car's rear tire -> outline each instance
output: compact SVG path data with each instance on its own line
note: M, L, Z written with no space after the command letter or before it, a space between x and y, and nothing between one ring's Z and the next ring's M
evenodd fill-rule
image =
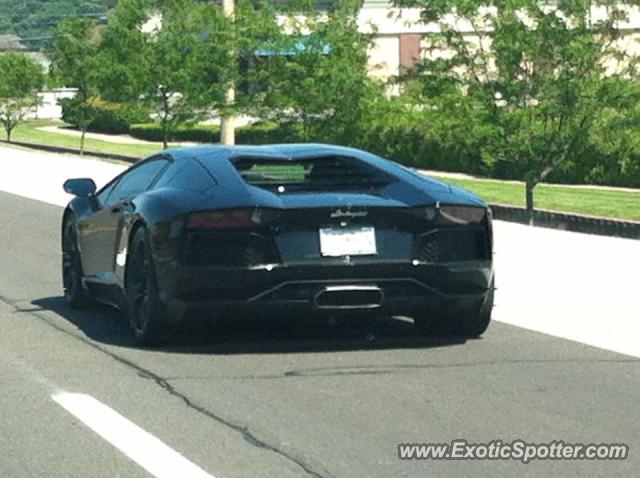
M85 308L91 305L93 302L83 287L82 282L83 274L79 248L78 247L76 225L72 215L69 215L66 219L64 224L62 242L62 277L64 294L68 302L72 308Z
M480 337L487 329L491 321L491 317L494 301L494 281L492 281L489 289L482 303L478 309L469 311L460 310L452 311L440 311L422 315L417 315L414 319L414 325L422 335L438 336L452 336L470 338Z
M159 293L149 238L145 229L141 226L136 232L131 243L131 254L127 261L126 280L127 309L131 331L134 339L138 345L157 345L166 340L167 318L165 309L159 298Z

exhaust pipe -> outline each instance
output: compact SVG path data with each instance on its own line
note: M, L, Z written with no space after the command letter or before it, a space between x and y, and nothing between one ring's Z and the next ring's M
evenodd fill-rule
M376 286L358 286L347 285L343 286L329 286L319 291L314 298L314 304L317 309L324 310L344 310L373 309L382 307L384 296L382 289Z

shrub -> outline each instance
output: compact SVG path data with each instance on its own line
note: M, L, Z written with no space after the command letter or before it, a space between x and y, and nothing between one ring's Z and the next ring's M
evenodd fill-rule
M294 123L279 124L271 122L261 122L237 129L236 136L238 144L250 144L254 145L299 142L301 135L301 126ZM169 141L180 142L211 143L218 143L220 139L220 129L218 125L200 125L188 126L184 125L178 128L173 134ZM162 128L156 123L132 125L129 132L131 136L148 141L162 142Z
M169 140L175 142L218 143L220 136L220 128L216 125L201 125L191 126L186 125L178 127L172 134ZM163 134L161 126L156 123L149 123L147 124L138 124L131 126L129 133L132 137L148 141L163 142Z
M142 106L116 103L103 103L96 107L96 116L89 127L90 131L100 132L110 134L124 134L129 132L131 125L147 121L149 117L149 113L148 109Z
M260 122L240 128L237 132L237 142L240 144L249 144L254 145L267 144L290 143L300 142L303 134L301 124L288 122L279 124L272 122Z
M101 100L96 100L91 107L93 119L89 125L88 131L109 134L124 134L128 133L132 124L146 122L149 117L149 111L144 107L138 105L106 102ZM66 122L77 127L76 120L76 109L82 107L73 99L64 99L59 102L62 107L62 119Z
M346 145L363 149L408 166L417 168L480 173L484 168L478 144L485 133L469 124L463 124L462 119L439 111L408 105L401 102L382 99L371 104L368 113L361 123L352 127L351 133L340 142Z

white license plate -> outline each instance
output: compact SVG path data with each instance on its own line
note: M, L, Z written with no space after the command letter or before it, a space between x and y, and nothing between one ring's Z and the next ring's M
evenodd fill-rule
M363 227L359 228L320 228L320 247L322 256L328 256L333 257L342 256L365 255L373 255L377 254L377 249L375 235L375 229L372 227Z

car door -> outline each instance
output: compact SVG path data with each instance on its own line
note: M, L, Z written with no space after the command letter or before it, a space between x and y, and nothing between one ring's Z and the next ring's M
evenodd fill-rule
M132 212L134 198L147 190L165 169L170 161L164 157L153 157L128 170L113 183L98 194L98 210L79 226L83 271L86 279L93 282L99 282L107 284L115 283L116 279L114 274L117 248L121 231L124 216Z

